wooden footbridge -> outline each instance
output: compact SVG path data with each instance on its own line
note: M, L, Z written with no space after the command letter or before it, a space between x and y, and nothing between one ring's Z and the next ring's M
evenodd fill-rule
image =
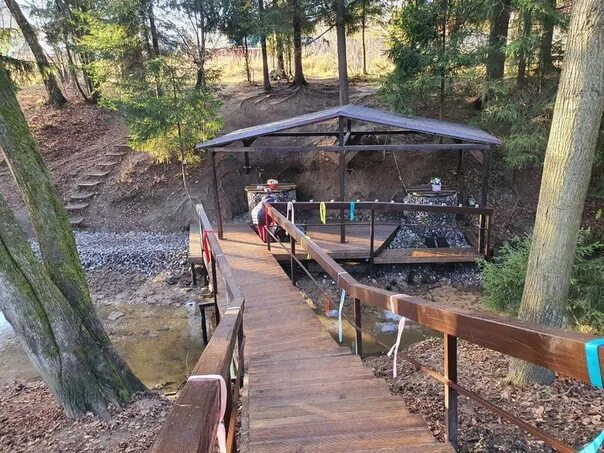
M218 289L223 293L227 307L221 307L220 321L183 390L152 452L212 452L226 439L225 451L274 452L336 452L340 451L427 452L453 451L457 443L457 397L461 393L559 451L572 452L574 448L485 400L457 381L457 338L553 369L559 373L601 386L604 351L591 336L536 326L450 307L360 284L332 259L323 249L294 225L277 207L266 205L270 218L288 232L291 266L289 278L267 247L248 225L225 225L222 240L215 234L203 208L199 205L201 252L212 282L216 306ZM362 304L389 310L442 333L444 340L444 374L428 368L402 352L398 355L444 384L446 443L436 443L421 416L410 414L399 397L391 395L386 382L375 377L349 349L338 346L324 328L295 286L296 274L301 268L296 254L301 250L314 260L354 301L357 353L362 354L362 330L360 310Z

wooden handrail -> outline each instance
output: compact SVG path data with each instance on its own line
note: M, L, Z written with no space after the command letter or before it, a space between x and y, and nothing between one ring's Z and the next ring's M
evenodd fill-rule
M231 300L240 299L244 299L243 292L232 275L232 272L223 253L218 238L213 234L213 227L202 205L198 204L196 208L200 221L200 227L203 235L203 231L207 232L207 239L210 247L211 253L221 274L223 277L226 288ZM228 306L233 306L231 301ZM206 267L210 267L206 261Z
M585 352L585 344L597 337L591 335L536 325L498 316L476 312L442 304L431 303L421 298L392 292L359 283L315 243L271 205L267 205L269 215L300 244L334 281L352 297L358 298L366 304L392 311L436 331L453 335L468 341L513 357L532 362L573 378L589 382ZM604 348L599 351L601 363L604 363Z
M290 235L293 244L298 243L347 294L355 300L355 310L359 302L393 312L443 334L445 341L445 376L423 366L405 354L402 356L421 370L445 385L446 413L445 420L447 439L455 446L457 438L457 394L461 393L537 437L559 451L572 452L572 448L540 429L499 408L457 383L457 338L524 360L549 368L557 372L590 383L585 352L585 345L596 338L590 335L536 325L497 316L462 309L440 303L435 304L418 297L395 293L359 283L315 243L291 222L272 204L264 203L269 216ZM604 364L604 349L599 349L599 362ZM357 350L361 350L363 346L357 345ZM361 326L352 326L359 331Z
M216 301L216 274L218 270L223 277L227 296L227 308L221 317L217 327L192 372L192 376L219 375L225 380L227 387L227 405L224 423L227 431L227 451L232 452L236 451L235 440L235 426L238 407L239 390L242 384L244 367L243 358L244 343L243 326L243 313L245 302L241 289L234 278L231 270L216 237L213 233L212 226L202 206L198 204L197 209L202 230L207 232L207 242L212 256L211 263L205 262L206 266L211 264L214 296ZM186 382L157 440L150 450L155 453L171 453L176 451L184 453L192 453L214 451L216 444L216 435L219 422L220 396L220 383L216 380L194 380ZM237 376L233 379L230 369L234 358L237 364ZM237 357L233 356L237 345ZM217 301L214 309L218 310Z
M495 209L488 207L478 207L458 206L402 203L398 202L376 202L360 201L355 203L356 211L376 209L375 210L395 212L414 211L433 212L437 213L450 214L487 215L492 215ZM296 201L294 204L296 210L309 211L318 209L320 202L312 202ZM334 202L325 202L326 209L348 209L350 206L350 202L332 201ZM274 202L270 205L278 209L282 212L287 207L287 203L283 202Z
M181 391L172 411L151 451L155 453L181 452L186 453L213 451L216 440L216 431L219 423L220 389L218 381L204 380L200 381L188 381ZM221 375L228 384L230 381L230 366L239 332L242 326L242 310L238 308L229 308L224 314L210 341L193 370L192 375ZM228 414L228 409L225 423L228 427Z

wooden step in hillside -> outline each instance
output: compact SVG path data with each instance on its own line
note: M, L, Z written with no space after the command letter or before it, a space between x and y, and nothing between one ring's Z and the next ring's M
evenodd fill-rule
M96 187L101 184L101 181L85 181L78 183L78 188L85 189L93 188Z
M105 171L92 171L88 173L85 174L85 177L101 178L105 177L110 174L110 171Z
M79 201L88 200L92 198L95 194L95 192L81 192L83 193L78 193L70 195L70 200L73 201Z
M103 161L105 162L101 162L94 164L98 167L103 168L110 168L115 166L119 164L119 161Z
M128 151L130 151L130 147L127 145L116 145L114 149L114 150L106 152L105 155L109 157L122 157L127 154Z
M87 203L72 203L74 204L69 204L65 206L65 209L68 211L80 211L88 207L90 205Z
M127 152L115 151L109 151L105 153L105 156L110 157L123 157L126 153Z
M84 221L84 217L79 217L77 218L70 218L69 221L71 226L74 227L78 226L82 226Z

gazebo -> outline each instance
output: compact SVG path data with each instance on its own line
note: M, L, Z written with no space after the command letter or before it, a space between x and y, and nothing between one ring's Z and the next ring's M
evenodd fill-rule
M480 206L486 208L488 200L488 190L489 170L493 148L502 143L499 139L478 128L434 119L409 117L390 112L356 105L348 104L320 111L234 131L199 144L195 148L208 152L213 168L213 184L219 238L223 237L223 225L219 199L215 157L215 153L239 153L243 155L244 167L247 172L250 168L250 153L259 152L285 153L290 152L320 152L337 153L339 169L339 202L345 202L345 195L347 158L360 152L390 151L399 153L416 152L450 151L457 153L457 169L461 171L465 155L471 155L482 165ZM383 136L419 135L425 137L425 142L400 144L361 144L359 139L366 135ZM319 145L291 145L270 143L274 137L299 137L334 138L333 144ZM324 131L304 131L299 128L322 123L327 125ZM341 224L341 243L345 242L345 225Z

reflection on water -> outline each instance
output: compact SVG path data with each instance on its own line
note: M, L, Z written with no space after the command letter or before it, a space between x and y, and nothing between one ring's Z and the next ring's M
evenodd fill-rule
M392 313L386 312L380 312L380 310L363 310L362 315L361 324L363 328L364 332L362 336L363 346L363 356L374 355L383 352L387 352L387 350L376 342L376 340L382 343L390 346L395 343L397 335L398 321ZM401 338L400 350L404 350L408 346L435 335L434 332L408 320ZM330 312L330 316L325 315L322 311L316 310L317 315L323 324L336 341L338 341L338 326L337 311ZM342 346L349 346L354 352L355 346L356 331L343 317L342 322Z
M150 388L163 383L163 391L175 390L193 368L204 348L201 340L199 314L193 313L191 309L184 307L113 304L106 306L101 306L98 311L115 346L139 378ZM38 376L29 360L23 351L10 326L0 312L0 385L21 378L29 379Z
M29 379L37 377L37 373L23 350L10 325L0 310L0 385L22 378Z

